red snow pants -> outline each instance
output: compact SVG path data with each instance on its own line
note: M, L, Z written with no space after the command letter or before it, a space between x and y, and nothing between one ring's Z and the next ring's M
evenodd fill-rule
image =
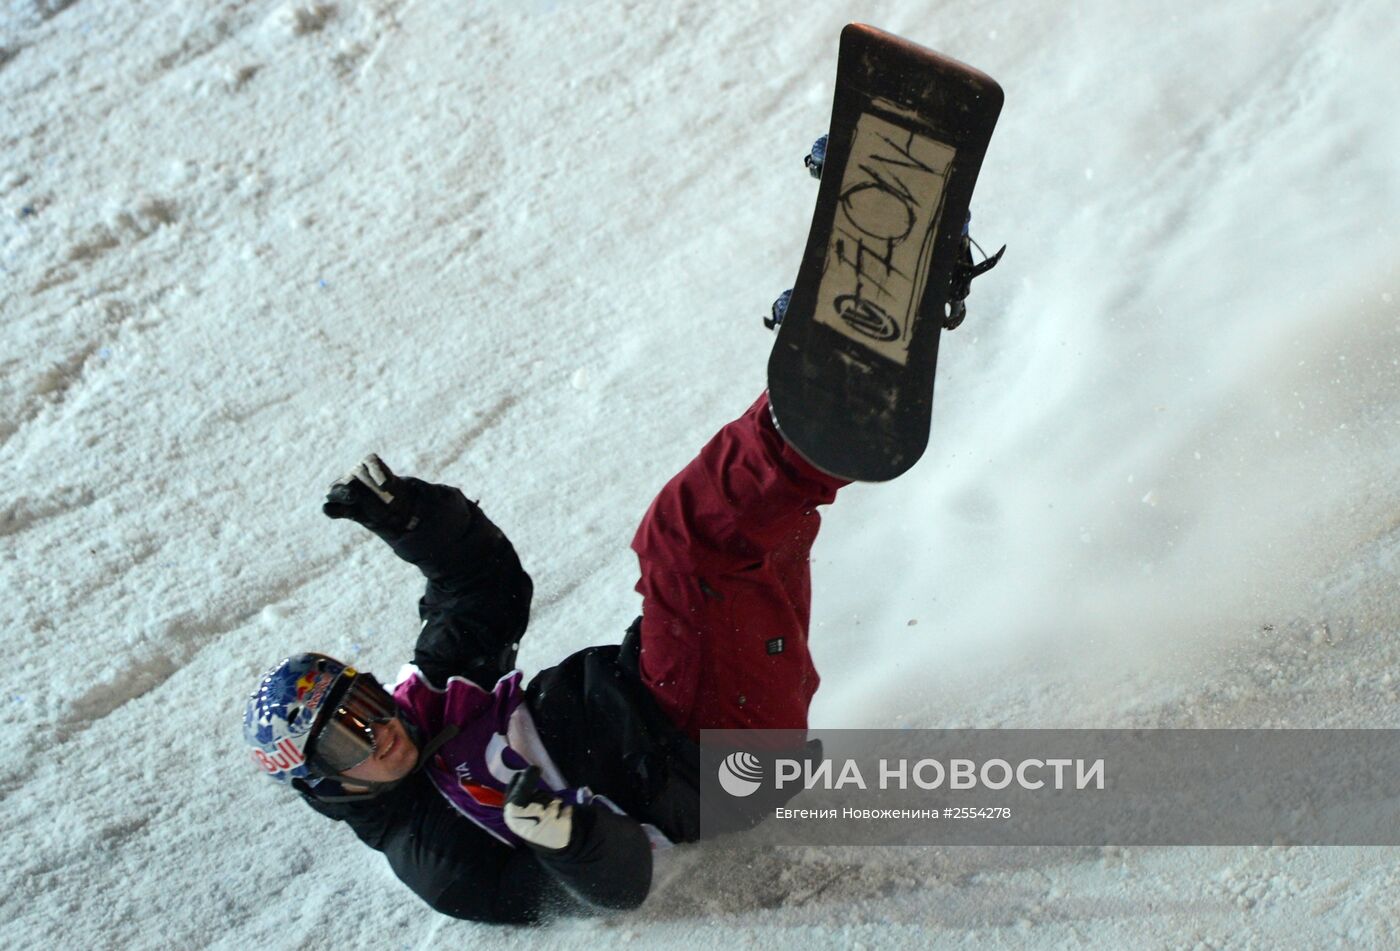
M786 444L771 421L766 393L739 418L722 428L689 464L664 487L649 508L632 542L642 570L637 589L643 596L640 667L643 682L676 725L697 740L701 729L806 729L808 707L820 681L807 648L811 593L809 555L821 521L815 507L832 502L839 488L849 483L818 471Z

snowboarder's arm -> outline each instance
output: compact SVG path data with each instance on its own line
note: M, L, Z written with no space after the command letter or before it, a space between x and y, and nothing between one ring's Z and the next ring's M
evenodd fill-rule
M512 668L528 619L533 587L510 542L483 512L454 487L394 476L374 455L343 480L333 486L323 510L330 516L354 519L382 538L399 557L418 567L427 579L427 588L418 605L422 626L415 651L415 665L438 687L452 676L463 676L487 688Z
M396 875L436 911L450 916L491 923L535 923L551 911L576 914L585 909L624 910L639 906L650 889L652 866L651 845L645 833L634 820L613 812L599 802L567 807L562 822L557 810L539 824L551 827L543 839L557 848L527 844L511 847L463 821L434 798L426 809L416 804L388 836L371 843L384 851ZM334 809L321 804L319 811Z
M508 539L488 517L456 488L409 480L414 485L419 523L413 530L388 541L397 555L420 568L427 579L426 591L418 603L422 625L416 645L414 663L436 686L443 687L450 676L463 676L488 689L500 676L514 668L519 644L528 623L533 586Z
M574 909L577 903L527 849L510 846L459 815L429 782L410 782L387 794L368 800L327 802L304 788L301 796L310 807L331 819L347 822L364 844L383 853L395 875L426 904L442 914L486 923L519 924L538 922L549 909Z
M507 826L525 841L526 846L567 890L590 905L606 910L627 910L640 906L650 890L652 871L651 843L639 824L631 818L614 812L599 801L576 805L558 799L541 784L539 767L531 766L515 776L507 792L504 814Z
M423 877L432 866L409 869L395 867L395 872L438 912L455 917L490 923L533 923L552 911L576 914L586 909L625 911L639 906L647 895L651 884L652 861L650 844L637 822L599 805L574 806L574 827L568 847L558 852L527 845L512 849L495 842L481 843L467 860L458 862L444 887L440 876Z
M625 815L619 815L600 803L573 807L572 830L568 846L556 853L526 845L540 861L571 894L597 908L613 911L629 910L640 906L649 893L653 870L651 842L637 821Z

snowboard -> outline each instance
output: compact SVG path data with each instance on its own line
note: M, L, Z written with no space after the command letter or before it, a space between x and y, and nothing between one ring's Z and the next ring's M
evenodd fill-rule
M860 23L842 30L832 114L817 203L802 263L767 366L770 403L775 423L787 442L821 471L850 480L884 481L902 474L920 458L928 442L939 337L949 307L974 185L1004 98L999 85L984 73L893 35Z

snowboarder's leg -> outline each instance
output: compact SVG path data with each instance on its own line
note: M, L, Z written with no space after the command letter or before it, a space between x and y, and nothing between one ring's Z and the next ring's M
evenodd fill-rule
M829 503L845 482L814 469L786 444L773 425L765 393L743 416L724 427L654 500L633 541L643 574L637 588L644 598L640 662L642 678L671 719L694 736L702 729L743 728L805 728L807 709L819 681L807 648L810 601L809 553L821 520L815 507Z

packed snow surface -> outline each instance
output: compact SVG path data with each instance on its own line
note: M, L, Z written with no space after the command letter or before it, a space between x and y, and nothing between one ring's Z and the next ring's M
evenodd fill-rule
M839 28L863 20L977 66L1001 81L1007 101L974 197L973 235L1007 258L974 287L967 324L943 339L931 449L894 484L850 487L830 510L814 556L815 726L1399 726L1400 410L1400 21L1390 0L1037 3L600 2L8 0L0 8L0 566L2 619L0 944L9 947L443 947L483 941L532 948L630 940L638 946L1396 947L1400 942L1400 863L1392 849L675 849L664 856L649 904L625 917L504 931L438 917L398 884L380 857L254 773L239 738L244 699L268 664L313 648L389 673L410 655L419 579L365 531L320 516L323 489L371 449L400 471L463 486L511 536L538 585L534 617L520 660L530 673L585 645L616 641L639 607L629 537L658 486L761 390L770 338L759 320L796 272L816 192L800 160L828 120Z

